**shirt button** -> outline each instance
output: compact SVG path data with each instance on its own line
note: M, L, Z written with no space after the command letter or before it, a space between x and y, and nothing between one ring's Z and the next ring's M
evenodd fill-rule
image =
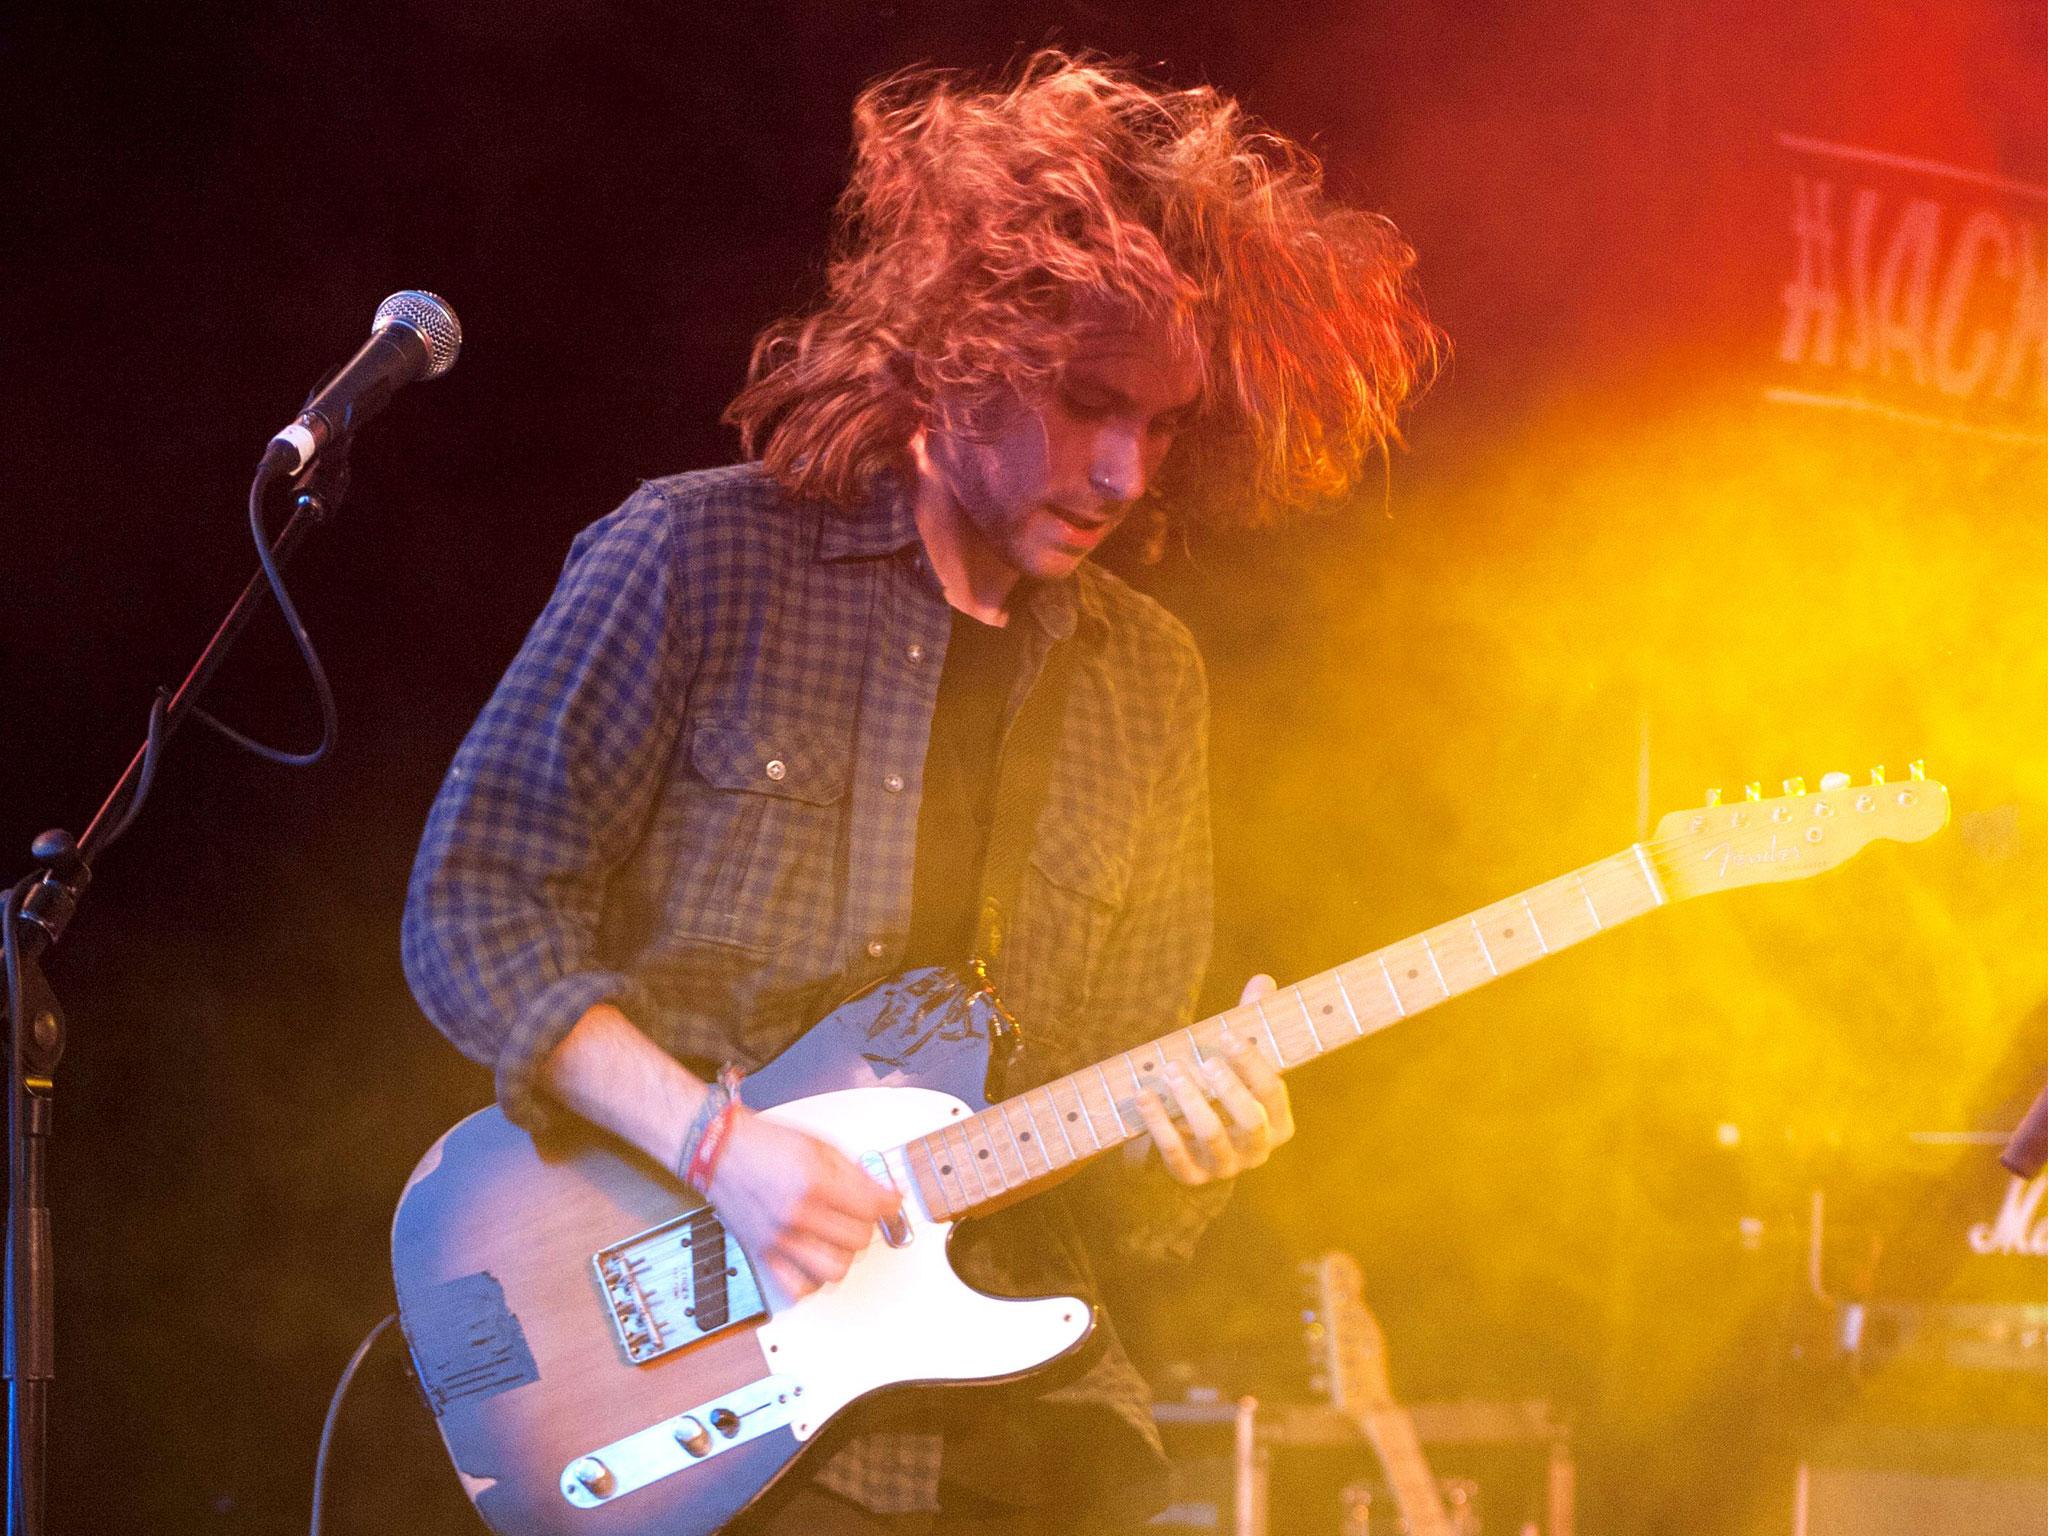
M924 648L920 642L912 642L905 647L906 658L913 663L921 662L925 653Z
M780 759L770 759L765 766L765 773L771 780L780 781L785 778L787 771L785 763Z
M871 941L865 946L868 956L878 959L884 955L886 947L882 940L876 939Z
M900 774L890 773L884 779L884 788L891 793L900 793L904 788L905 781Z

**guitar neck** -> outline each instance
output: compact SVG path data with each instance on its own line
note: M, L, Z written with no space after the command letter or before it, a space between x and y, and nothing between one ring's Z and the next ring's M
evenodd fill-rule
M999 1103L904 1146L903 1158L934 1220L957 1220L1008 1202L1145 1133L1134 1099L1147 1088L1169 1099L1164 1076L1170 1065L1194 1073L1203 1061L1245 1041L1282 1073L1651 911L1666 902L1665 889L1643 844L1628 850L1127 1051Z

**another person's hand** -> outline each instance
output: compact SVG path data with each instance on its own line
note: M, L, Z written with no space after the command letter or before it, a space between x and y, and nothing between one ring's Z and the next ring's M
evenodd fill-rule
M1197 1186L1229 1177L1264 1163L1275 1149L1293 1136L1295 1127L1287 1090L1277 1071L1248 1039L1233 1039L1225 1055L1209 1055L1197 1074L1170 1063L1166 1081L1181 1118L1176 1124L1161 1096L1149 1090L1141 1091L1135 1103L1166 1169L1184 1185ZM1277 990L1273 977L1262 974L1253 976L1244 987L1240 1003L1250 1003Z
M791 1300L844 1277L854 1259L870 1242L879 1220L898 1211L901 1196L879 1184L841 1151L806 1133L740 1109L713 1174L709 1194L725 1224L749 1255L766 1268Z

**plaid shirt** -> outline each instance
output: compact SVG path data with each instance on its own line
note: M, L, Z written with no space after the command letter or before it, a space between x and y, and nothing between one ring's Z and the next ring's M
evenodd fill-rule
M588 1007L609 1001L679 1059L755 1066L775 1055L852 991L899 968L908 926L923 757L950 629L949 609L917 536L908 491L885 476L869 506L853 514L789 500L756 466L742 466L652 481L576 540L557 590L457 755L431 813L409 891L402 942L407 975L424 1011L465 1054L495 1068L501 1106L514 1121L536 1128L552 1111L534 1082L538 1066ZM1163 609L1093 565L1069 580L1022 586L1017 607L1030 624L1014 708L1057 643L1078 647L1063 731L1004 951L1003 991L1049 1077L1189 1021L1212 931L1204 676L1191 638ZM1074 1185L1096 1250L1183 1257L1221 1200L1152 1171L1088 1177ZM882 1512L933 1508L940 1445L931 1433L860 1436L819 1470L824 1484ZM1046 1210L1027 1241L956 1244L962 1270L979 1283L1061 1288L1087 1267L1068 1200L1058 1191L1019 1210ZM1145 1386L1113 1340L1086 1374L1038 1400L1108 1406L1156 1450Z

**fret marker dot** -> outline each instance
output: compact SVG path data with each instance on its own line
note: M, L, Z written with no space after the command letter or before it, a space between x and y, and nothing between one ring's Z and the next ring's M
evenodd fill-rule
M1154 1067L1154 1063L1150 1061L1146 1061L1143 1065L1143 1070L1150 1073Z
M943 1176L949 1176L952 1172L952 1166L949 1164L940 1166L939 1172Z
M986 1150L978 1151L977 1157L985 1161L989 1155L989 1154Z
M1025 1131L1020 1134L1019 1140L1022 1142L1029 1142L1031 1139L1031 1132Z
M1078 1117L1077 1112L1073 1112L1069 1111L1066 1116L1066 1119L1070 1122L1076 1121Z
M1326 1004L1322 1007L1321 1012L1326 1015L1330 1014L1333 1010L1331 1005Z
M1511 927L1503 929L1504 937L1511 938L1514 936L1515 930Z
M1416 968L1411 968L1406 972L1408 979L1417 979L1419 972Z

